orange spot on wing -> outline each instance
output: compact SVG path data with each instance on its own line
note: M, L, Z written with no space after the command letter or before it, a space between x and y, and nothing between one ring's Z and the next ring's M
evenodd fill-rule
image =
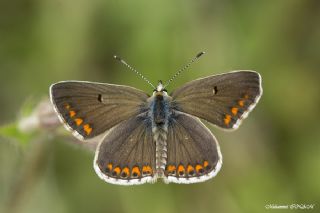
M224 120L225 125L229 125L229 124L231 120L231 115L226 114Z
M211 166L208 161L204 161L203 165L205 169L206 171L207 169L207 171L211 169Z
M172 172L176 170L176 166L172 165L169 165L167 168L168 172Z
M148 175L152 174L152 170L150 166L143 166L142 171L143 175Z
M249 95L247 93L244 97L245 99L249 99Z
M92 129L89 124L85 124L83 127L84 130L87 135L89 135L92 131Z
M233 107L231 110L232 114L235 115L238 113L238 108L237 107Z
M118 176L119 175L121 171L120 167L115 167L113 171L113 175L114 175Z
M187 173L191 175L194 174L194 167L190 165L188 165L187 168Z
M68 112L70 113L69 114L71 118L75 116L76 114L76 112L72 110Z
M129 175L129 171L130 172L128 167L124 167L121 172L121 176L126 177Z
M199 173L203 173L203 166L199 164L198 163L195 167L195 168L198 174Z
M140 177L141 175L140 170L138 166L136 166L132 168L132 176L136 177Z
M79 126L83 123L83 119L79 118L77 118L73 121L75 121L77 126Z
M166 169L168 175L175 175L176 173L176 166L174 165L168 165Z
M185 169L183 165L179 165L177 171L178 171L178 175L182 176L183 174L184 176L185 170Z
M108 163L107 167L108 171L112 171L112 166L113 168L112 163Z
M208 161L204 161L203 166L206 167L209 165Z
M244 105L244 101L243 100L239 100L238 103L240 107L243 107Z

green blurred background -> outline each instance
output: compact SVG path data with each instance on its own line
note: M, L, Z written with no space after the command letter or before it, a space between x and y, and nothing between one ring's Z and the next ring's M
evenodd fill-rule
M108 184L99 179L92 168L93 152L71 145L67 141L42 132L27 136L27 142L20 142L2 134L0 141L0 212L202 212L263 212L267 204L316 204L315 208L320 210L320 127L319 123L320 89L320 2L316 0L227 1L183 0L172 1L166 0L159 1L71 0L33 0L17 1L0 0L0 7L0 125L5 126L17 120L25 102L31 98L35 103L48 96L49 84L62 80L85 80L130 85L151 93L150 87L137 76L113 59L114 54L119 55L155 83L160 79L166 80L200 51L207 51L206 55L168 87L170 91L186 82L196 78L238 69L250 69L259 71L263 78L264 94L256 108L237 132L224 132L215 128L210 128L219 140L224 160L221 172L215 178L204 183L185 185L165 184L161 183L129 187Z

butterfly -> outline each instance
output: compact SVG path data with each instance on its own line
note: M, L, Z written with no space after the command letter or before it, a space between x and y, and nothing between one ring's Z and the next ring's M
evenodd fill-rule
M161 80L151 95L132 87L121 85L81 81L64 81L53 84L50 88L50 95L51 101L57 114L67 129L71 131L79 140L86 141L104 135L96 150L93 164L96 173L103 180L109 183L121 185L136 185L146 183L153 183L160 179L167 183L181 183L185 184L203 182L217 175L222 165L222 157L217 139L201 121L201 119L221 128L229 130L237 129L241 122L256 105L262 94L261 77L258 72L247 70L239 70L194 80L173 91L169 94ZM123 61L119 59L132 70L138 73ZM196 58L200 57L199 53Z

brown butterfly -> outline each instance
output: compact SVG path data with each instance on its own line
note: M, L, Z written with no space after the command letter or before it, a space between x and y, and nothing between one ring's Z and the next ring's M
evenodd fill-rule
M151 96L140 90L127 86L79 81L64 81L53 84L50 88L50 95L52 103L60 119L71 132L79 139L85 141L100 135L105 134L96 151L94 161L94 168L99 177L109 183L124 185L142 184L148 182L156 182L159 177L165 182L184 183L193 183L205 181L215 176L221 168L222 160L219 145L215 137L200 120L201 119L224 129L237 129L241 122L255 106L262 95L261 77L256 71L241 70L194 80L177 89L168 95L165 87L182 71L204 53L200 53L185 67L164 85L160 82L156 88L144 77L121 59L117 58L153 86L154 90Z

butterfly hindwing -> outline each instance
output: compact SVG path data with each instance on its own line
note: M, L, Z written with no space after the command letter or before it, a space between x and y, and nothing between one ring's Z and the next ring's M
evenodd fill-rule
M153 142L151 126L151 122L146 113L144 113L122 122L110 130L97 149L95 156L94 165L95 170L99 177L107 182L122 185L131 185L142 184L146 182L153 182L157 179L154 176L155 171L156 151L155 143Z
M58 114L60 119L66 126L78 139L83 140L90 139L103 133L117 124L129 118L147 110L146 103L148 95L141 91L132 87L100 83L76 81L67 81L54 84L50 87L50 97L55 109Z
M215 176L221 168L222 162L222 158L218 142L210 131L202 124L200 120L184 113L174 112L169 119L167 142L167 164L165 172L167 182L184 183L189 183L202 182Z
M229 73L211 76L204 78L195 80L188 83L179 88L172 93L173 102L173 108L179 111L187 113L208 121L209 122L225 129L237 129L240 123L254 107L258 101L262 93L261 81L261 77L256 71L235 71Z

